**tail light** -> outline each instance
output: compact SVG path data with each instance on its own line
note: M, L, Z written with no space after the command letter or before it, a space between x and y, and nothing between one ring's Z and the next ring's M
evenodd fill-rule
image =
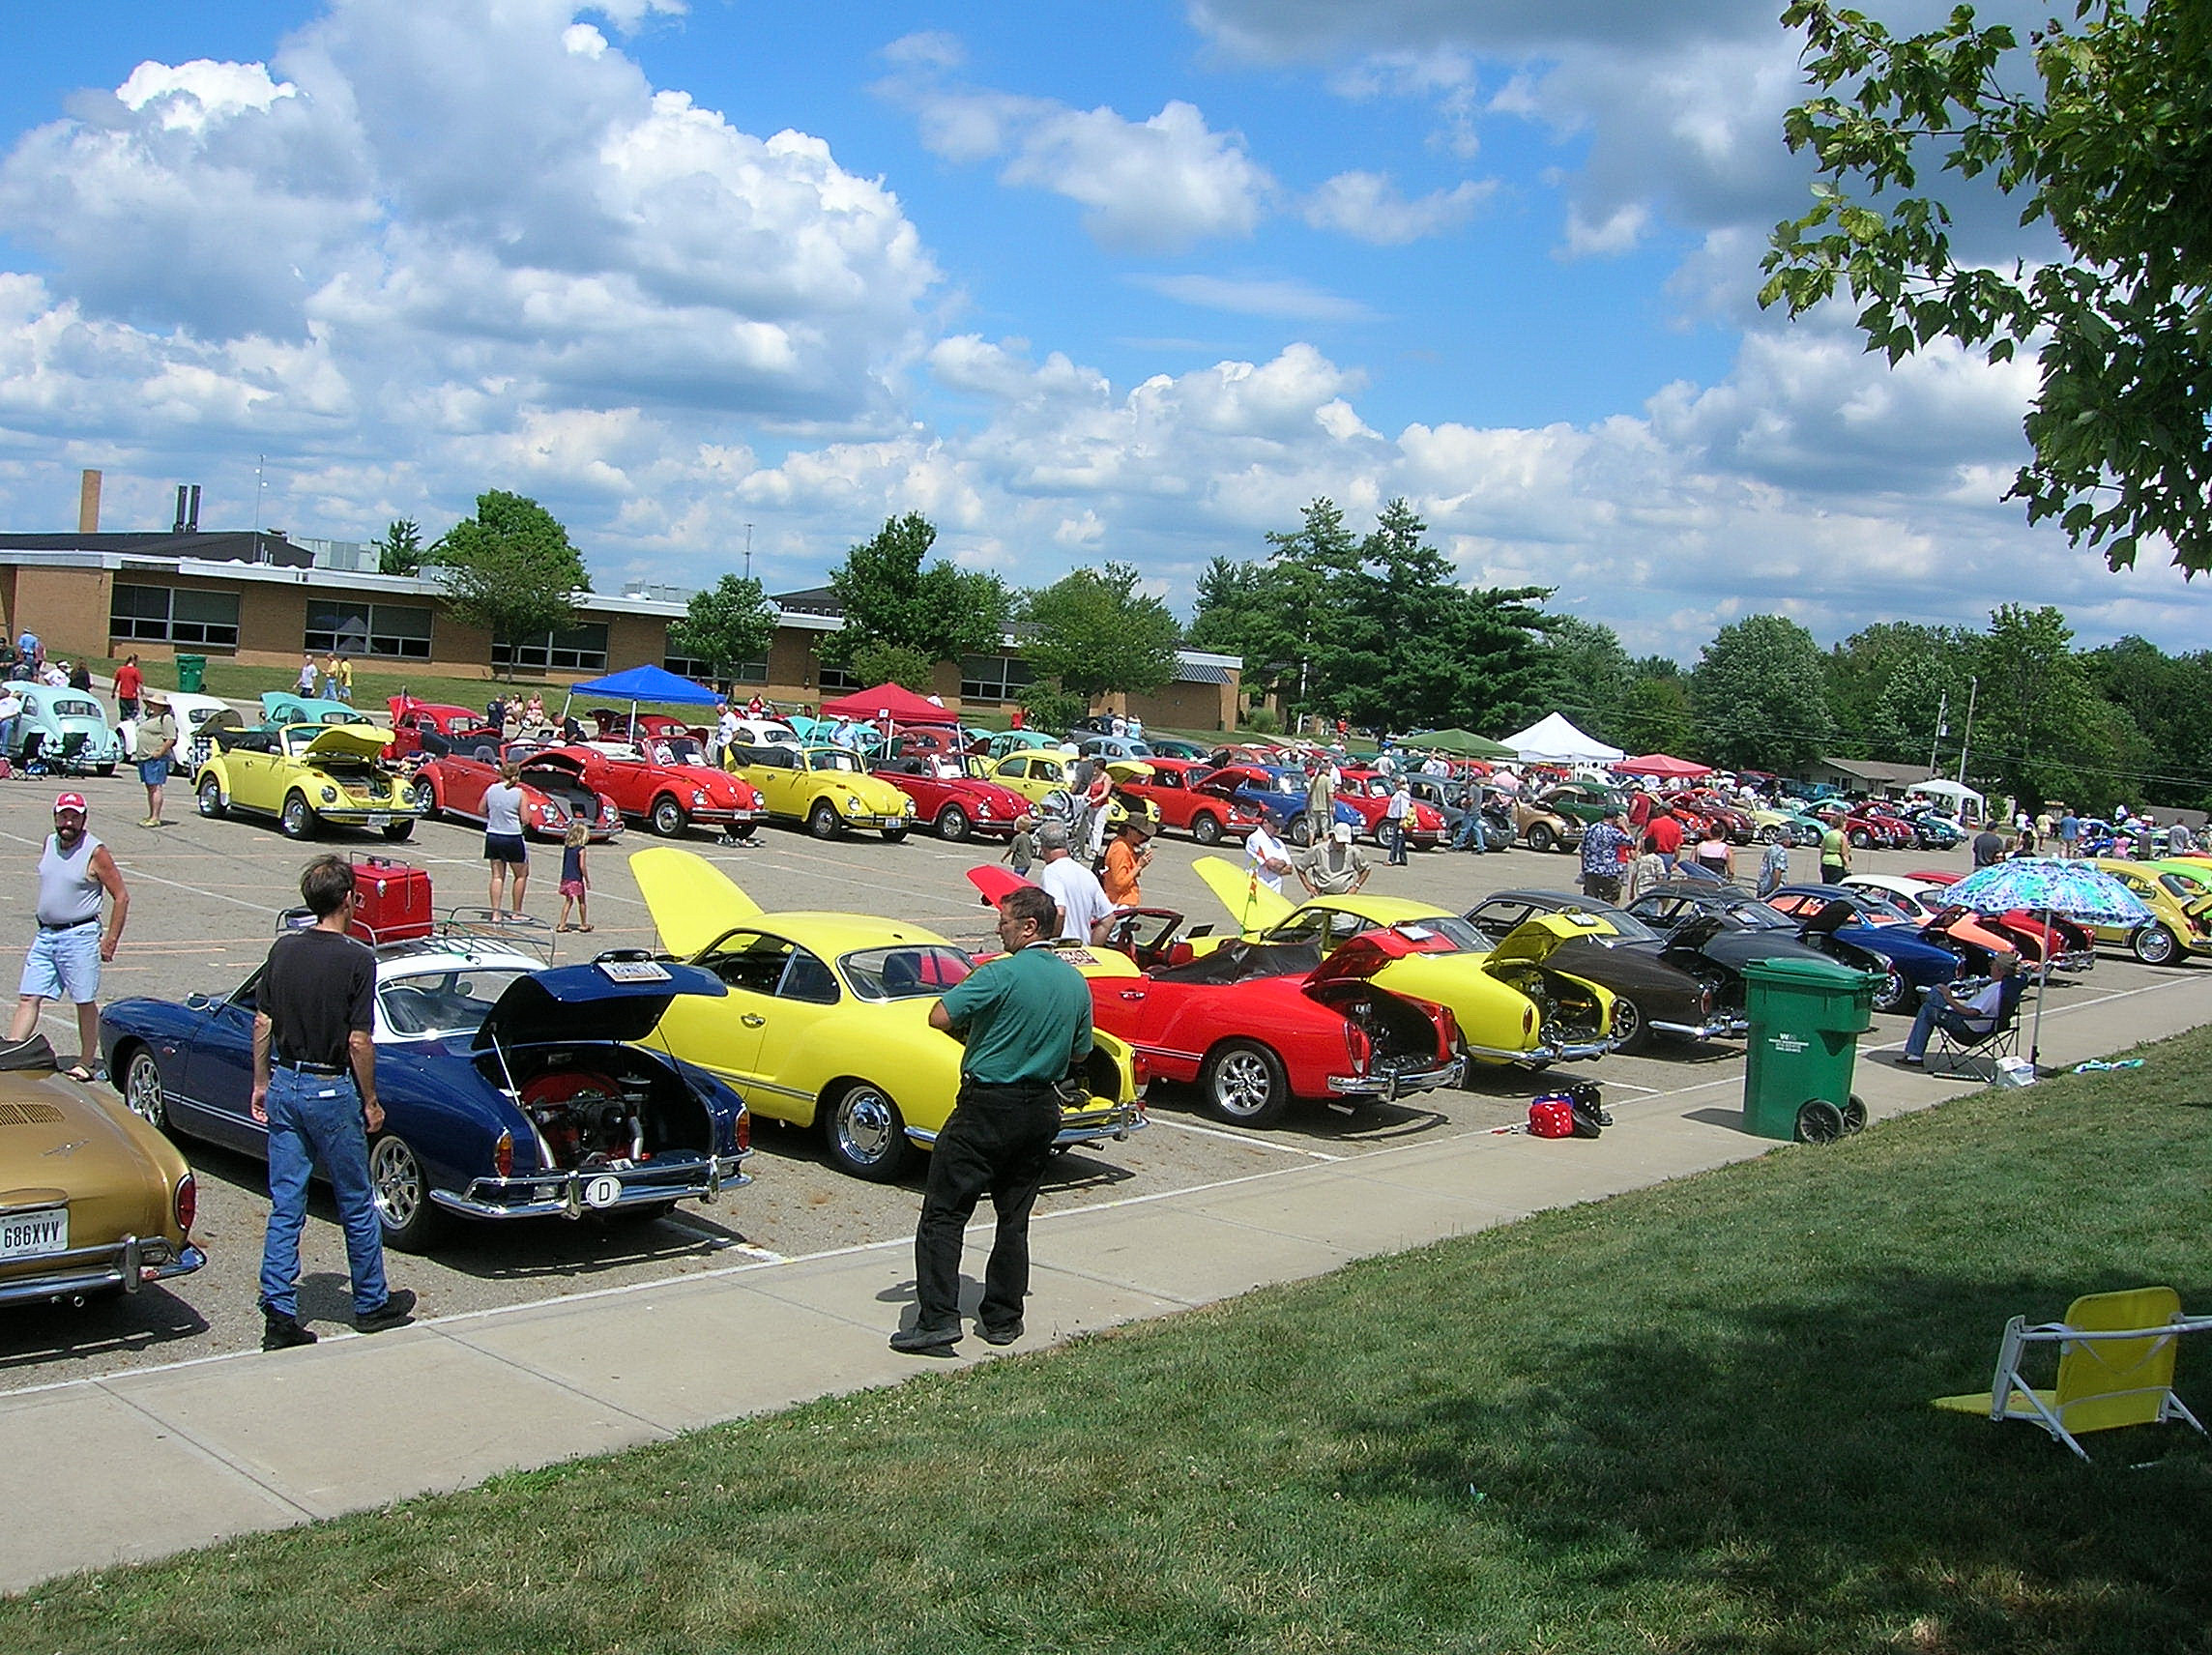
M1526 1002L1524 1007L1523 1024L1523 1039L1528 1039L1534 1035L1536 1028L1536 1010L1533 1002Z
M736 1125L736 1144L739 1151L742 1152L750 1148L750 1131L752 1120L749 1109L741 1109Z
M502 1180L512 1176L514 1154L514 1142L511 1132L503 1130L493 1147L493 1163L496 1174Z
M1133 1049L1131 1057L1133 1083L1135 1089L1141 1094L1149 1085L1150 1077L1149 1063L1144 1054Z
M175 1191L173 1201L174 1212L180 1234L189 1234L196 1215L197 1196L196 1179L188 1172L180 1180Z
M1373 1043L1367 1031L1354 1022L1347 1019L1344 1028L1347 1050L1353 1073L1362 1075L1368 1071L1373 1050Z

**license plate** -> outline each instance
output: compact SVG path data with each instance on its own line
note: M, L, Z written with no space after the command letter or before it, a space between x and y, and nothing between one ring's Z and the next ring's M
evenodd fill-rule
M392 820L389 814L377 813L369 815L366 819L366 828L374 829L380 829L389 826Z
M69 1225L67 1208L56 1207L18 1212L0 1218L0 1260L12 1260L59 1254L69 1250Z

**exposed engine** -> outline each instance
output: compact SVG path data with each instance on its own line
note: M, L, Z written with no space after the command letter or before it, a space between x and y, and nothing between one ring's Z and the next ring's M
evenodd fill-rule
M1534 966L1493 965L1491 973L1528 997L1538 1009L1538 1031L1544 1040L1560 1044L1583 1043L1598 1039L1606 1031L1602 1027L1604 1016L1597 994L1578 979Z
M520 1095L524 1113L538 1132L554 1167L566 1170L623 1169L650 1160L643 1118L648 1099L643 1089L629 1091L606 1075L555 1071L537 1077L524 1085Z

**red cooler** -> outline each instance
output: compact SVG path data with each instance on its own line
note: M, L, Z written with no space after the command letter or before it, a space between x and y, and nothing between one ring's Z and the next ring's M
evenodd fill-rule
M358 857L352 860L356 890L361 900L349 929L350 934L371 944L427 936L431 929L431 881L425 869L381 857Z

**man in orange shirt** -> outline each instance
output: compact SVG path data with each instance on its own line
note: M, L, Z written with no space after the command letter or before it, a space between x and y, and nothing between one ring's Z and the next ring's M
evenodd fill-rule
M1101 883L1108 900L1120 909L1141 905L1140 876L1151 854L1147 843L1151 833L1149 824L1135 815L1123 821L1106 854L1106 864Z

